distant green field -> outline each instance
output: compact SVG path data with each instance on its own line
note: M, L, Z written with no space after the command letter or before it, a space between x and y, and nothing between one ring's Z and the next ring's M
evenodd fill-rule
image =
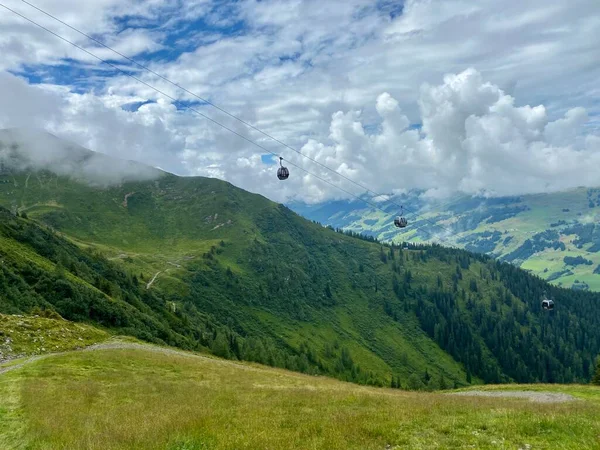
M600 431L600 389L587 386L538 385L534 386L514 385L490 389L530 390L569 394L579 399L562 403L538 403L523 399L456 396L445 393L424 393L362 387L325 378L315 377L249 364L236 363L148 346L140 348L112 344L116 347L49 357L0 375L0 449L39 449L78 448L110 450L115 449L362 449L501 448L542 448L587 449L598 448Z

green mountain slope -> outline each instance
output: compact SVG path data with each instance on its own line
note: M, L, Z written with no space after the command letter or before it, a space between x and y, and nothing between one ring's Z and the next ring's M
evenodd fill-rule
M355 202L334 202L318 205L293 204L289 206L309 219L328 225L370 235L385 241L437 242L442 237L448 243L474 252L485 253L512 263L557 285L579 289L600 291L600 189L580 188L565 192L497 198L482 198L460 195L444 201L424 201L417 192L380 203L388 215ZM406 205L409 210L418 212L420 218L411 213L406 214L411 226L404 231L394 229L391 219L398 209L392 202Z
M16 217L5 209L0 215L2 270L0 312L27 313L37 306L53 309L69 320L88 321L121 333L191 349L204 349L225 357L249 360L371 384L395 384L415 388L460 385L479 379L487 382L522 381L568 382L590 378L594 356L600 351L600 302L597 295L554 288L512 266L461 251L434 247L390 248L338 233L305 220L287 208L218 180L202 178L183 178L161 173L151 180L92 186L78 181L77 166L67 175L36 169L11 169L6 163L0 189L0 202L26 218ZM539 301L545 289L555 297L558 307L551 315L540 310Z

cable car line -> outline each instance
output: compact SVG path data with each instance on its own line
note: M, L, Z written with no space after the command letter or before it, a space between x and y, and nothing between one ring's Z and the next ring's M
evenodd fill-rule
M362 184L353 180L334 169L305 154L277 138L235 115L229 112L223 108L204 98L164 76L107 45L95 38L65 22L57 17L33 4L26 0L21 0L21 2L26 4L56 21L118 55L175 87L211 106L255 131L256 131L313 162L361 188L377 197L382 195ZM432 221L401 205L391 200L390 203L426 221L432 225L447 231L454 232L444 226Z
M197 109L181 103L181 101L115 65L87 50L81 46L55 32L0 2L0 6L45 31L80 50L128 77L142 84L169 99L183 108L193 112L274 156L279 157L281 162L283 158L279 155L240 133L201 112ZM304 154L253 126L209 102L206 102L259 132L281 144L352 183L371 193L381 196L372 190ZM288 160L288 163L300 170L361 201L375 209L379 210L388 216L389 213L377 205L315 174ZM24 0L20 0L87 37L89 36L48 13ZM425 221L446 231L451 235L455 235L453 231L414 212L412 212L416 217L420 217ZM183 90L189 92L184 88L157 74L157 75ZM98 43L120 55L120 53L94 39L90 38ZM446 243L449 237L436 237ZM404 210L409 210L394 202L390 202ZM143 68L145 67L124 56L122 56ZM194 96L205 102L202 98L190 92ZM426 232L433 236L433 233ZM421 227L414 230L419 230Z
M101 46L111 51L130 62L156 76L175 87L205 103L211 106L255 131L306 158L325 169L335 173L346 180L356 185L377 197L383 195L372 190L358 182L355 181L334 169L329 167L315 159L266 132L208 100L198 95L186 88L153 70L105 44L99 40L76 28L26 0L20 1L71 29ZM401 207L401 206L392 201L391 203Z
M120 68L113 64L101 58L96 55L38 23L15 11L0 2L1 6L51 34L83 51L93 57L106 64L127 76L141 83L173 101L175 104L179 104L180 101L166 93ZM196 113L201 116L263 150L283 160L283 158L265 147L261 145L221 123L202 113L193 107L181 104L182 107ZM318 179L367 204L372 207L380 210L386 214L389 214L377 205L368 201L349 191L319 176L314 174L300 166L292 162L287 162L300 170Z

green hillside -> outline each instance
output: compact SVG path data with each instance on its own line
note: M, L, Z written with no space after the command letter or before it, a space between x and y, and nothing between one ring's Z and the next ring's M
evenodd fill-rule
M46 170L14 170L5 164L0 186L0 203L10 209L0 211L0 255L3 261L0 274L0 313L29 314L35 307L55 311L68 320L93 323L110 331L193 350L208 351L227 358L254 361L308 373L329 375L362 383L419 389L460 386L473 382L569 382L590 380L594 357L600 352L600 304L598 295L554 288L514 267L476 254L433 246L389 247L337 233L305 220L287 208L215 179L178 177L162 173L152 180L90 185L79 181L76 172L59 176ZM545 290L554 296L558 306L550 315L542 311L539 304Z
M0 448L15 450L77 449L216 449L364 449L499 448L526 449L549 448L578 449L597 448L600 431L600 389L590 385L488 386L483 393L476 391L441 393L408 392L389 389L367 387L245 363L233 362L165 348L113 340L90 349L40 359L4 373L0 363ZM516 394L529 396L524 398L504 397Z
M488 254L512 263L557 285L578 289L600 291L600 189L579 188L570 191L554 193L496 198L482 198L463 195L458 195L443 201L424 201L417 192L380 203L383 210L389 211L389 215L357 203L335 202L318 205L290 205L293 209L310 219L332 226L370 235L384 241L436 242L445 238L445 243L476 252ZM393 203L404 203L410 211L407 216L411 226L404 231L393 228L392 219L398 208ZM418 212L419 216L415 216L412 212Z

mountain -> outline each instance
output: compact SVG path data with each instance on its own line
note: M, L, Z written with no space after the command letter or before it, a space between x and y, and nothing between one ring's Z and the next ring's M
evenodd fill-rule
M490 198L456 195L443 201L425 200L420 191L380 201L379 205L387 214L358 202L339 201L313 205L295 203L287 206L306 217L320 223L369 235L384 241L438 242L489 255L511 263L558 285L578 289L600 291L600 189L590 188L579 188L564 192L508 197ZM403 231L395 228L392 222L394 215L398 214L398 204L406 205L410 226Z
M431 246L390 247L328 229L307 220L283 206L219 180L199 177L179 177L157 170L149 180L146 172L92 179L91 184L81 175L95 155L77 150L71 163L68 144L60 148L61 168L67 163L70 171L55 172L54 159L43 166L13 164L27 156L36 163L36 151L24 150L28 143L4 141L3 148L10 148L10 158L4 157L0 191L0 243L0 313L30 313L37 307L74 321L89 322L109 331L189 349L210 351L219 356L252 361L369 384L389 385L394 378L404 387L462 386L471 382L543 381L566 382L590 380L594 358L600 351L600 295L556 288L511 265L461 250ZM540 301L545 292L554 297L557 307L551 314L540 309ZM120 175L127 162L111 160L111 164Z
M64 141L49 133L33 129L21 129L16 128L0 130L0 174L18 171L32 173L42 169L58 175L65 176L84 182L89 185L104 187L116 183L139 180L149 180L161 176L164 172L134 161L117 160L97 152L92 152L74 143Z

